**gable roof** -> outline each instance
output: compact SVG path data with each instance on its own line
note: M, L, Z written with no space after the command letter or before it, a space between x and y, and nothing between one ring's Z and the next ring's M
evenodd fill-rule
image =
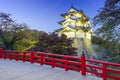
M76 9L72 6L71 7L68 11L67 13L76 12L80 11Z
M76 30L69 27L64 27L66 28L61 29L60 32L72 31L74 31Z

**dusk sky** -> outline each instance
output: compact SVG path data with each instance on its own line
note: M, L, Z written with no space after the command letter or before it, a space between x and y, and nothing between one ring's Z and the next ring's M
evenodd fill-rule
M11 17L19 23L25 23L29 25L31 29L36 29L42 31L48 32L52 32L57 29L61 28L61 24L60 26L58 23L60 21L65 19L60 16L60 14L61 14L65 13L70 9L71 5L75 6L73 7L79 10L83 10L83 11L86 15L90 17L92 23L92 19L98 12L96 11L100 9L99 8L103 7L105 0L0 0L0 12L9 13L7 14L12 14ZM93 26L93 30L95 29Z

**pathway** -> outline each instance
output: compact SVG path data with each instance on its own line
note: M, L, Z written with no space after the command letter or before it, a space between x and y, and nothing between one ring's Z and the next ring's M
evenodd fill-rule
M31 64L29 62L25 62L23 63L22 61L18 61L12 60L11 61L7 59L6 60L2 59L0 59L0 80L101 80L103 79L93 76L92 76L89 74L88 74L85 76L81 76L79 72L74 71L70 70L68 72L61 68L55 67L57 68L50 68L52 67L47 65L39 66L41 65L37 63Z

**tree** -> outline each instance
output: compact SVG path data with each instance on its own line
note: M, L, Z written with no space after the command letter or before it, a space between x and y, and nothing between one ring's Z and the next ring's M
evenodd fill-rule
M18 50L27 50L34 46L35 46L35 45L38 41L38 37L43 33L45 32L41 31L28 29L24 31L25 35L25 37L18 41L15 41L17 42L13 45L13 49Z
M64 35L63 34L60 38L57 33L54 32L49 34L45 33L39 36L39 40L35 47L32 48L33 50L38 51L49 53L61 54L66 55L76 55L75 49L76 51L76 49L72 47L72 45L73 41L70 39L66 39L68 38Z
M93 22L94 26L101 26L95 31L96 37L94 37L94 39L98 39L94 41L99 42L99 44L97 43L98 45L103 47L106 54L109 50L110 55L108 56L110 57L112 61L116 61L116 59L119 63L120 61L119 59L120 55L120 47L119 49L120 45L120 0L106 0L103 8L102 8L98 11L99 13L93 18Z
M105 54L101 54L102 61L103 60L107 60L112 62L116 62L120 63L120 57L119 59L120 55L120 44L119 44L115 41L111 41L103 40L101 37L97 36L92 36L92 42L93 44L97 44L98 48L95 49L96 52L100 52ZM100 58L100 57L99 56L99 58Z
M101 27L96 31L99 36L100 36L104 39L111 40L117 40L115 41L120 42L120 0L106 0L105 5L104 3L104 7L99 10L99 14L95 16L93 20L95 20L93 22L95 26L100 25Z
M29 26L24 23L22 24L16 23L15 20L14 22L10 16L10 14L0 13L0 36L3 43L5 49L13 49L13 45L16 44L14 43L22 39L25 35L24 31L28 29L27 27Z

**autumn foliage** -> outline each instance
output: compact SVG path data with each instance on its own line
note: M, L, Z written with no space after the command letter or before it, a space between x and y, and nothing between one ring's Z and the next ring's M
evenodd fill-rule
M64 35L60 36L56 33L54 32L49 34L45 33L39 36L39 38L38 42L35 47L32 48L32 50L44 52L48 53L52 53L66 55L76 55L75 49L76 50L73 46L72 48L72 44L74 42L70 39L66 39L68 38Z

